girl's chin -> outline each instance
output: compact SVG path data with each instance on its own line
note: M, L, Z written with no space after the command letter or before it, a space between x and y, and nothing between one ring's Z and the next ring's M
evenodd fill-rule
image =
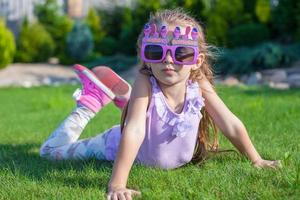
M177 77L171 76L165 76L162 78L157 78L158 82L162 83L160 84L168 85L170 86L175 84L179 82L180 81L175 78Z

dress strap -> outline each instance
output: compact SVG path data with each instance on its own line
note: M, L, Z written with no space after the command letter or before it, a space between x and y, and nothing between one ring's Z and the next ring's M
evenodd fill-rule
M202 98L204 97L200 96L199 91L200 93L200 87L198 83L199 82L192 82L190 79L187 84L187 97L186 95L187 99L185 100L195 99L193 98L197 98L204 99Z
M187 107L187 111L190 112L195 113L199 113L203 106L205 106L204 100L205 100L200 94L200 87L198 83L199 82L192 82L190 79L187 84L187 93L186 100L188 105Z

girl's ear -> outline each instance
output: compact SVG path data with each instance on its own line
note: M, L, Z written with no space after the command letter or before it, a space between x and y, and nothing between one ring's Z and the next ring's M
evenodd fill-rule
M197 60L196 66L195 64L192 68L192 70L195 70L201 67L205 58L205 55L203 53L199 53Z

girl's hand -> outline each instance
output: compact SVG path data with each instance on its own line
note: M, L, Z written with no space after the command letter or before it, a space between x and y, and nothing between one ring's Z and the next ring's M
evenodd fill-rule
M268 160L261 159L253 163L254 167L261 169L262 168L268 168L277 169L282 168L282 166L280 160L278 160L272 161Z
M132 200L132 197L137 196L141 196L141 192L139 191L134 190L125 188L119 188L117 189L112 189L108 192L107 196L107 200Z

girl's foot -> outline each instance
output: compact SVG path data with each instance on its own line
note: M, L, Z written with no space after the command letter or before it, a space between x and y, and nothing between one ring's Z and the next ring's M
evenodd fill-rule
M112 91L111 92L116 96L113 99L114 104L121 109L123 109L126 105L127 104L130 97L131 90L131 86L123 79L116 73L110 68L105 66L99 66L92 69L92 70L100 81L108 88Z
M74 65L74 71L78 74L80 81L82 84L82 90L78 89L74 92L73 96L79 104L83 105L87 107L91 110L96 113L104 106L112 101L112 99L115 99L115 96L109 88L105 86L102 82L98 80L94 73L85 67L78 64Z

